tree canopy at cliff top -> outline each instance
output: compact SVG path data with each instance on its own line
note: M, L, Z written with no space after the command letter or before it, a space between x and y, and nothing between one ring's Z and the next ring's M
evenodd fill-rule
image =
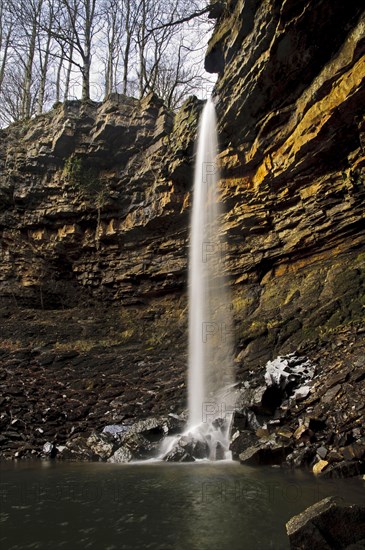
M0 0L0 125L39 114L56 102L68 99L91 99L100 101L111 93L116 92L136 97L142 97L151 91L163 98L169 107L176 108L187 95L194 93L203 97L209 82L203 68L203 59L210 25L207 16L207 0L99 0Z

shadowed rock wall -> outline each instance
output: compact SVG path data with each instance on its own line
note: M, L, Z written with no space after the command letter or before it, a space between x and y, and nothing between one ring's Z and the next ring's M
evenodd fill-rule
M13 297L18 304L46 308L72 306L82 300L102 299L122 303L130 303L141 297L178 291L184 286L186 265L186 233L192 157L200 102L191 99L175 118L152 94L140 102L131 98L115 95L102 104L69 102L26 124L15 125L0 133L1 166L0 185L0 220L2 251L2 266L0 282L0 295Z

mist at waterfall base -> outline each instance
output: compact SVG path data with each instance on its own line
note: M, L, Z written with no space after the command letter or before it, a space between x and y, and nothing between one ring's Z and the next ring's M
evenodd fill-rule
M189 417L187 430L183 437L195 440L198 446L197 458L208 458L212 460L230 459L229 444L229 429L233 406L233 383L234 385L231 303L228 282L225 275L225 243L222 224L222 211L218 194L219 172L217 164L218 146L216 116L214 102L210 98L203 109L199 127L193 192L190 243L188 288L189 292L189 353L188 376L188 405ZM168 444L170 449L176 443L173 441ZM164 451L168 447L165 442Z

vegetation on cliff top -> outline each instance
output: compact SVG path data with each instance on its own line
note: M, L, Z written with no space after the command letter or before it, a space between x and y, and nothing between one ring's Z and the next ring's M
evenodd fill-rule
M41 113L55 102L80 97L84 100L94 99L99 101L114 92L141 98L152 91L164 99L169 107L174 108L192 93L204 93L207 81L203 68L203 60L206 44L206 35L210 28L206 15L211 8L205 0L144 0L9 0L0 4L0 99L2 106L0 125L5 125L15 120L22 120Z

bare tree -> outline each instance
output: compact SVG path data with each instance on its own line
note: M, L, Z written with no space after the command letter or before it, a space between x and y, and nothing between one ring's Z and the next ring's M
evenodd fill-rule
M95 0L59 0L58 21L58 25L51 30L51 34L54 39L58 41L60 45L67 45L68 49L63 48L63 54L69 63L68 78L71 72L71 67L75 66L80 70L82 78L82 101L90 99L90 81L93 39L99 30L101 10L96 10L100 3Z
M9 54L11 45L11 41L14 28L14 20L11 13L6 9L4 3L0 2L0 54L1 58L0 69L0 92L4 78L6 65L9 61Z
M206 34L209 27L206 22L202 22L201 18L210 8L203 2L198 0L187 3L180 0L156 0L145 21L146 29L144 36L145 42L143 67L144 86L141 93L143 95L151 90L163 98L170 108L177 108L186 96L204 87L205 78L204 77L203 58L206 45Z
M23 81L22 74L16 70L16 66L12 65L7 71L3 83L1 93L1 102L2 106L1 111L1 117L0 121L3 126L12 123L10 122L21 120L22 116L21 110L22 104L22 98L23 94L22 89Z
M64 52L64 46L62 45L59 52L58 58L58 62L56 71L55 88L55 100L57 104L60 101L61 95L61 84L62 72L65 59Z
M66 45L67 49L64 50L64 54L66 59L68 63L66 72L66 76L64 88L64 101L66 101L69 97L69 93L71 77L72 69L74 65L74 63L77 67L78 65L74 59L74 43L72 40L70 43Z
M44 0L8 0L8 5L9 11L16 23L17 31L17 43L14 44L18 51L23 53L20 60L24 66L24 73L23 77L21 114L22 118L29 118L33 112L31 108L32 102L31 89L33 81L33 73L37 42L37 34L39 30L43 3Z
M188 59L192 51L189 46L185 45L182 38L180 43L175 45L174 52L174 56L167 56L160 64L159 70L154 83L154 90L156 94L164 100L166 105L172 110L176 110L188 96L196 92L199 87L203 89L207 82L202 73L201 64Z
M67 99L71 96L78 97L81 88L81 100L90 100L90 83L92 78L102 79L106 96L115 91L141 97L152 91L164 99L168 107L176 109L188 94L197 93L203 88L204 79L203 58L209 26L206 15L210 8L204 0L148 0L0 0L0 99L4 106L0 115L0 124L31 117L36 113L40 113L55 100ZM76 91L70 90L73 83Z
M117 67L120 54L120 45L122 41L123 19L124 15L123 10L123 3L119 0L106 0L104 8L105 10L105 18L106 24L105 29L102 33L101 42L102 44L104 40L106 44L107 54L106 58L104 62L105 68L105 95L106 97L115 90L116 67Z
M38 49L39 55L40 77L40 81L37 113L41 114L43 110L45 100L45 96L47 80L47 75L51 56L52 30L55 20L55 0L46 0L45 4L44 25L46 30L44 38L40 28L38 35Z
M124 21L125 23L124 27L125 31L125 43L123 53L123 93L127 94L128 90L129 78L129 70L131 53L133 45L133 39L135 31L137 27L138 17L140 6L139 2L135 0L124 0L125 10L125 17Z

